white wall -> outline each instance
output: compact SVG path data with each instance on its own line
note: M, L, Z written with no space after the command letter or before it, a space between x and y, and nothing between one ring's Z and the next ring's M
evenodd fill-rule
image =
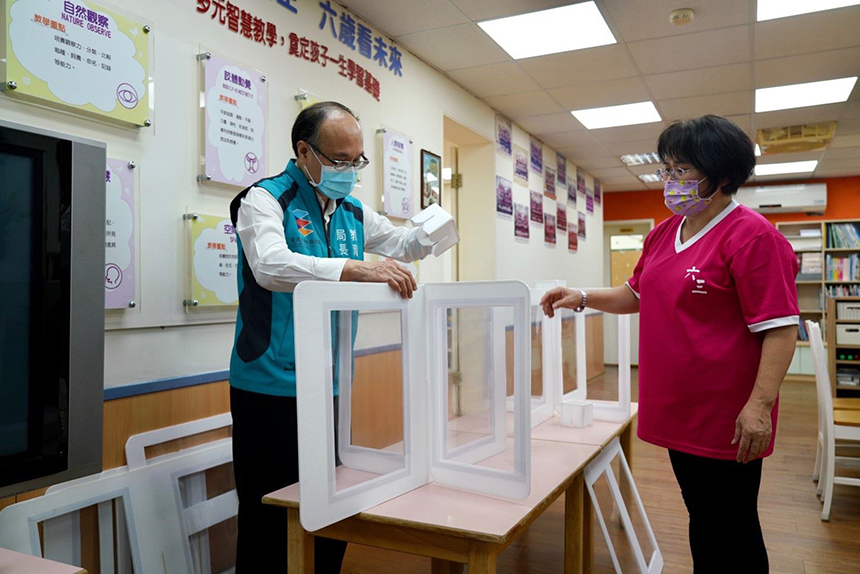
M544 226L530 223L530 236L527 242L514 237L514 218L496 215L495 231L496 279L519 279L531 285L540 280L566 280L569 287L597 287L603 285L603 213L602 204L595 204L593 213L587 213L584 197L578 194L577 208L568 204L567 213L568 221L577 221L577 210L586 214L586 240L579 239L578 251L572 254L568 249L568 234L557 231L557 242L555 246L544 244ZM496 174L513 182L513 202L530 205L530 190L544 192L544 177L529 170L529 190L513 181L513 159L496 153ZM567 190L557 186L557 201L544 196L543 205L544 214L557 214L557 202L567 203ZM512 140L514 144L530 150L530 135L514 124ZM556 168L556 152L544 144L543 149L543 164ZM576 165L567 161L567 178L576 180ZM587 187L593 190L593 178L587 175Z
M110 6L144 21L152 27L154 95L153 128L127 130L0 97L0 114L5 120L107 142L108 157L137 161L139 172L140 215L138 276L141 282L137 308L108 314L106 318L105 383L107 387L147 380L227 369L231 350L235 310L185 312L181 302L186 296L187 264L181 215L187 211L227 215L229 203L237 191L196 184L200 150L199 65L194 56L207 50L262 71L268 78L268 162L270 174L278 173L292 156L289 131L299 109L293 97L301 88L321 98L337 100L354 109L361 117L367 154L372 161L355 196L375 208L381 208L380 159L375 130L382 126L402 131L414 140L414 165L418 166L420 149L443 152L443 112L491 139L494 132L494 111L402 48L403 78L379 69L373 73L381 82L381 103L334 71L288 55L288 44L271 48L240 37L205 14L197 14L194 0L117 0ZM553 250L543 246L543 230L535 229L528 245L514 243L513 221L496 221L496 278L519 278L529 282L561 275L572 285L597 286L602 276L602 215L599 207L588 219L589 240L580 244L580 254L568 254L564 233ZM299 34L328 45L332 53L352 57L350 50L319 28L321 11L316 2L298 2L299 14L293 14L270 0L248 0L241 6L261 19L277 24L279 35ZM421 263L422 282L442 281L450 275L449 257ZM528 148L528 136L515 128L514 141ZM515 188L515 201L528 201L527 191ZM355 59L373 71L371 62L358 55ZM543 190L541 179L534 179L533 188Z

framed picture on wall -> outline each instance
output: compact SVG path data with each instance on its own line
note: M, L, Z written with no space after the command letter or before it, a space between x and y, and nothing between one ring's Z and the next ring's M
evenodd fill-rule
M441 205L442 174L441 157L427 150L421 149L421 164L422 168L421 177L421 209L423 210L433 204L437 204Z

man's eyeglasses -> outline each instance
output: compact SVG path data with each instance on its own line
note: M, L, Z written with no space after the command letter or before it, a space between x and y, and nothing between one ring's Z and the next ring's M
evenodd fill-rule
M316 147L311 145L310 147L321 155L326 159L333 164L334 171L342 172L350 169L361 170L368 166L370 162L363 154L359 160L354 161L336 160L329 157Z
M657 169L655 173L664 181L667 181L670 176L675 180L684 179L686 174L694 170L696 168L687 168L689 169L675 167L677 168L663 169Z

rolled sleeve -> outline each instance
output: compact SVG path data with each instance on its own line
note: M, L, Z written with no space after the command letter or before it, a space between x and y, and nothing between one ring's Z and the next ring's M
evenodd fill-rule
M365 251L398 260L407 263L420 260L432 253L432 246L425 246L419 242L418 237L419 228L410 228L402 226L395 226L388 218L378 214L368 206L363 205L365 233Z

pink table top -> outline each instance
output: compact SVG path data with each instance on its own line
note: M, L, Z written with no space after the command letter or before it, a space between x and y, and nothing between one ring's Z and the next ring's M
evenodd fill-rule
M473 538L497 542L504 539L540 505L547 499L558 494L558 489L568 486L564 482L579 473L598 453L606 442L619 433L624 424L599 422L585 429L562 427L556 417L532 429L531 492L525 500L509 500L447 487L432 482L369 509L359 514L360 518L375 522L394 523L421 529L440 530ZM296 483L267 495L264 502L280 506L298 507L300 485ZM480 462L481 466L507 469L512 467L513 451L511 447L504 452ZM337 467L338 480L345 484L362 481L362 477L351 476L361 471Z
M6 574L86 574L85 570L76 566L71 566L48 560L9 550L0 548L0 572Z

